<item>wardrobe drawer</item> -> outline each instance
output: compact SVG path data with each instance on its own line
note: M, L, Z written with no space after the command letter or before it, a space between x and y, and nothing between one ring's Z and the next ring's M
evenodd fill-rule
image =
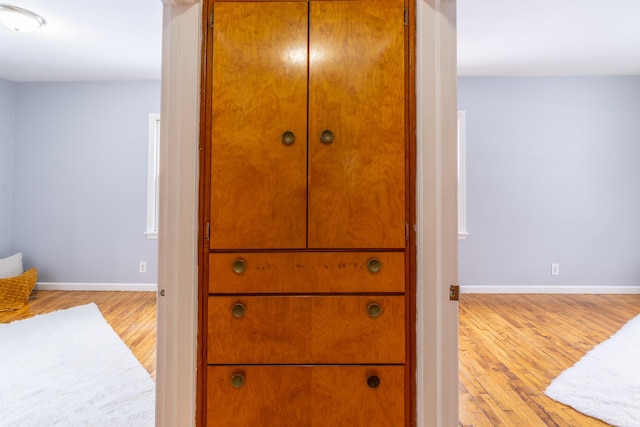
M364 363L405 363L405 313L403 296L215 296L208 299L208 325L207 360L209 364L337 364Z
M270 252L268 253L216 253L210 255L209 270L209 293L221 294L226 293L333 293L378 292L392 293L405 291L405 264L403 252Z
M207 366L207 425L213 427L246 427L357 426L387 426L392 427L405 425L404 404L405 387L403 366Z

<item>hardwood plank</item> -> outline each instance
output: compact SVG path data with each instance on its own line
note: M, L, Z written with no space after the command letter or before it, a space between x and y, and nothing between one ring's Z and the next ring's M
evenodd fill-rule
M572 365L594 346L605 340L640 312L640 295L488 295L466 294L461 296L460 313L460 426L471 427L520 425L535 426L607 426L608 424L582 414L545 396L544 391L550 382L561 372ZM92 302L96 303L108 322L127 344L144 367L155 377L156 311L156 295L152 292L102 292L34 291L28 305L17 312L0 312L0 324Z
M35 290L31 296L28 305L17 311L8 311L0 312L0 323L8 323L55 311L93 302L97 305L105 318L114 330L129 347L132 352L155 381L156 365L156 292L118 292L58 291Z
M466 294L461 296L459 316L460 378L460 425L467 427L524 425L531 426L608 426L608 424L580 413L545 396L543 392L555 377L578 361L586 352L615 333L628 321L640 313L640 295L498 295Z

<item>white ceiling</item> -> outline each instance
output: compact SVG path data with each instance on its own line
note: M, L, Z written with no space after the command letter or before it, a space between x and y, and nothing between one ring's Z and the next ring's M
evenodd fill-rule
M466 76L591 75L640 75L640 0L458 0L458 74ZM28 9L43 16L48 25L33 33L16 33L0 25L0 78L16 82L39 81L159 80L162 24L162 0L0 0L1 4L9 4Z
M501 76L640 75L640 0L458 0L458 74L465 76Z
M42 16L46 22L45 26L33 33L17 33L0 25L0 78L16 82L39 81L96 81L119 80L160 80L160 70L162 22L162 0L0 0L0 4L8 4L29 10Z

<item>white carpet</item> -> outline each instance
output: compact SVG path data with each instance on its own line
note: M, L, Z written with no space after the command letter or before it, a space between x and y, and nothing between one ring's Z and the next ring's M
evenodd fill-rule
M96 305L92 303L8 324L0 324L0 426L153 426L155 415L155 384L148 373L140 364L130 350L105 320Z
M546 395L583 413L620 427L640 427L640 315L630 321L620 330L609 339L594 348L572 367L561 373L546 390Z

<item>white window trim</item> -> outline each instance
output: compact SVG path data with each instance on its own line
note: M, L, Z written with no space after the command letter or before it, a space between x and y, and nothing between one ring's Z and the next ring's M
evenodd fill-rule
M159 150L160 128L160 113L149 113L148 165L147 170L147 215L145 236L149 239L158 239L158 212L159 176L158 172L159 168Z
M457 117L458 131L458 206L458 238L463 241L469 234L467 230L466 196L466 138L465 111L458 111Z

